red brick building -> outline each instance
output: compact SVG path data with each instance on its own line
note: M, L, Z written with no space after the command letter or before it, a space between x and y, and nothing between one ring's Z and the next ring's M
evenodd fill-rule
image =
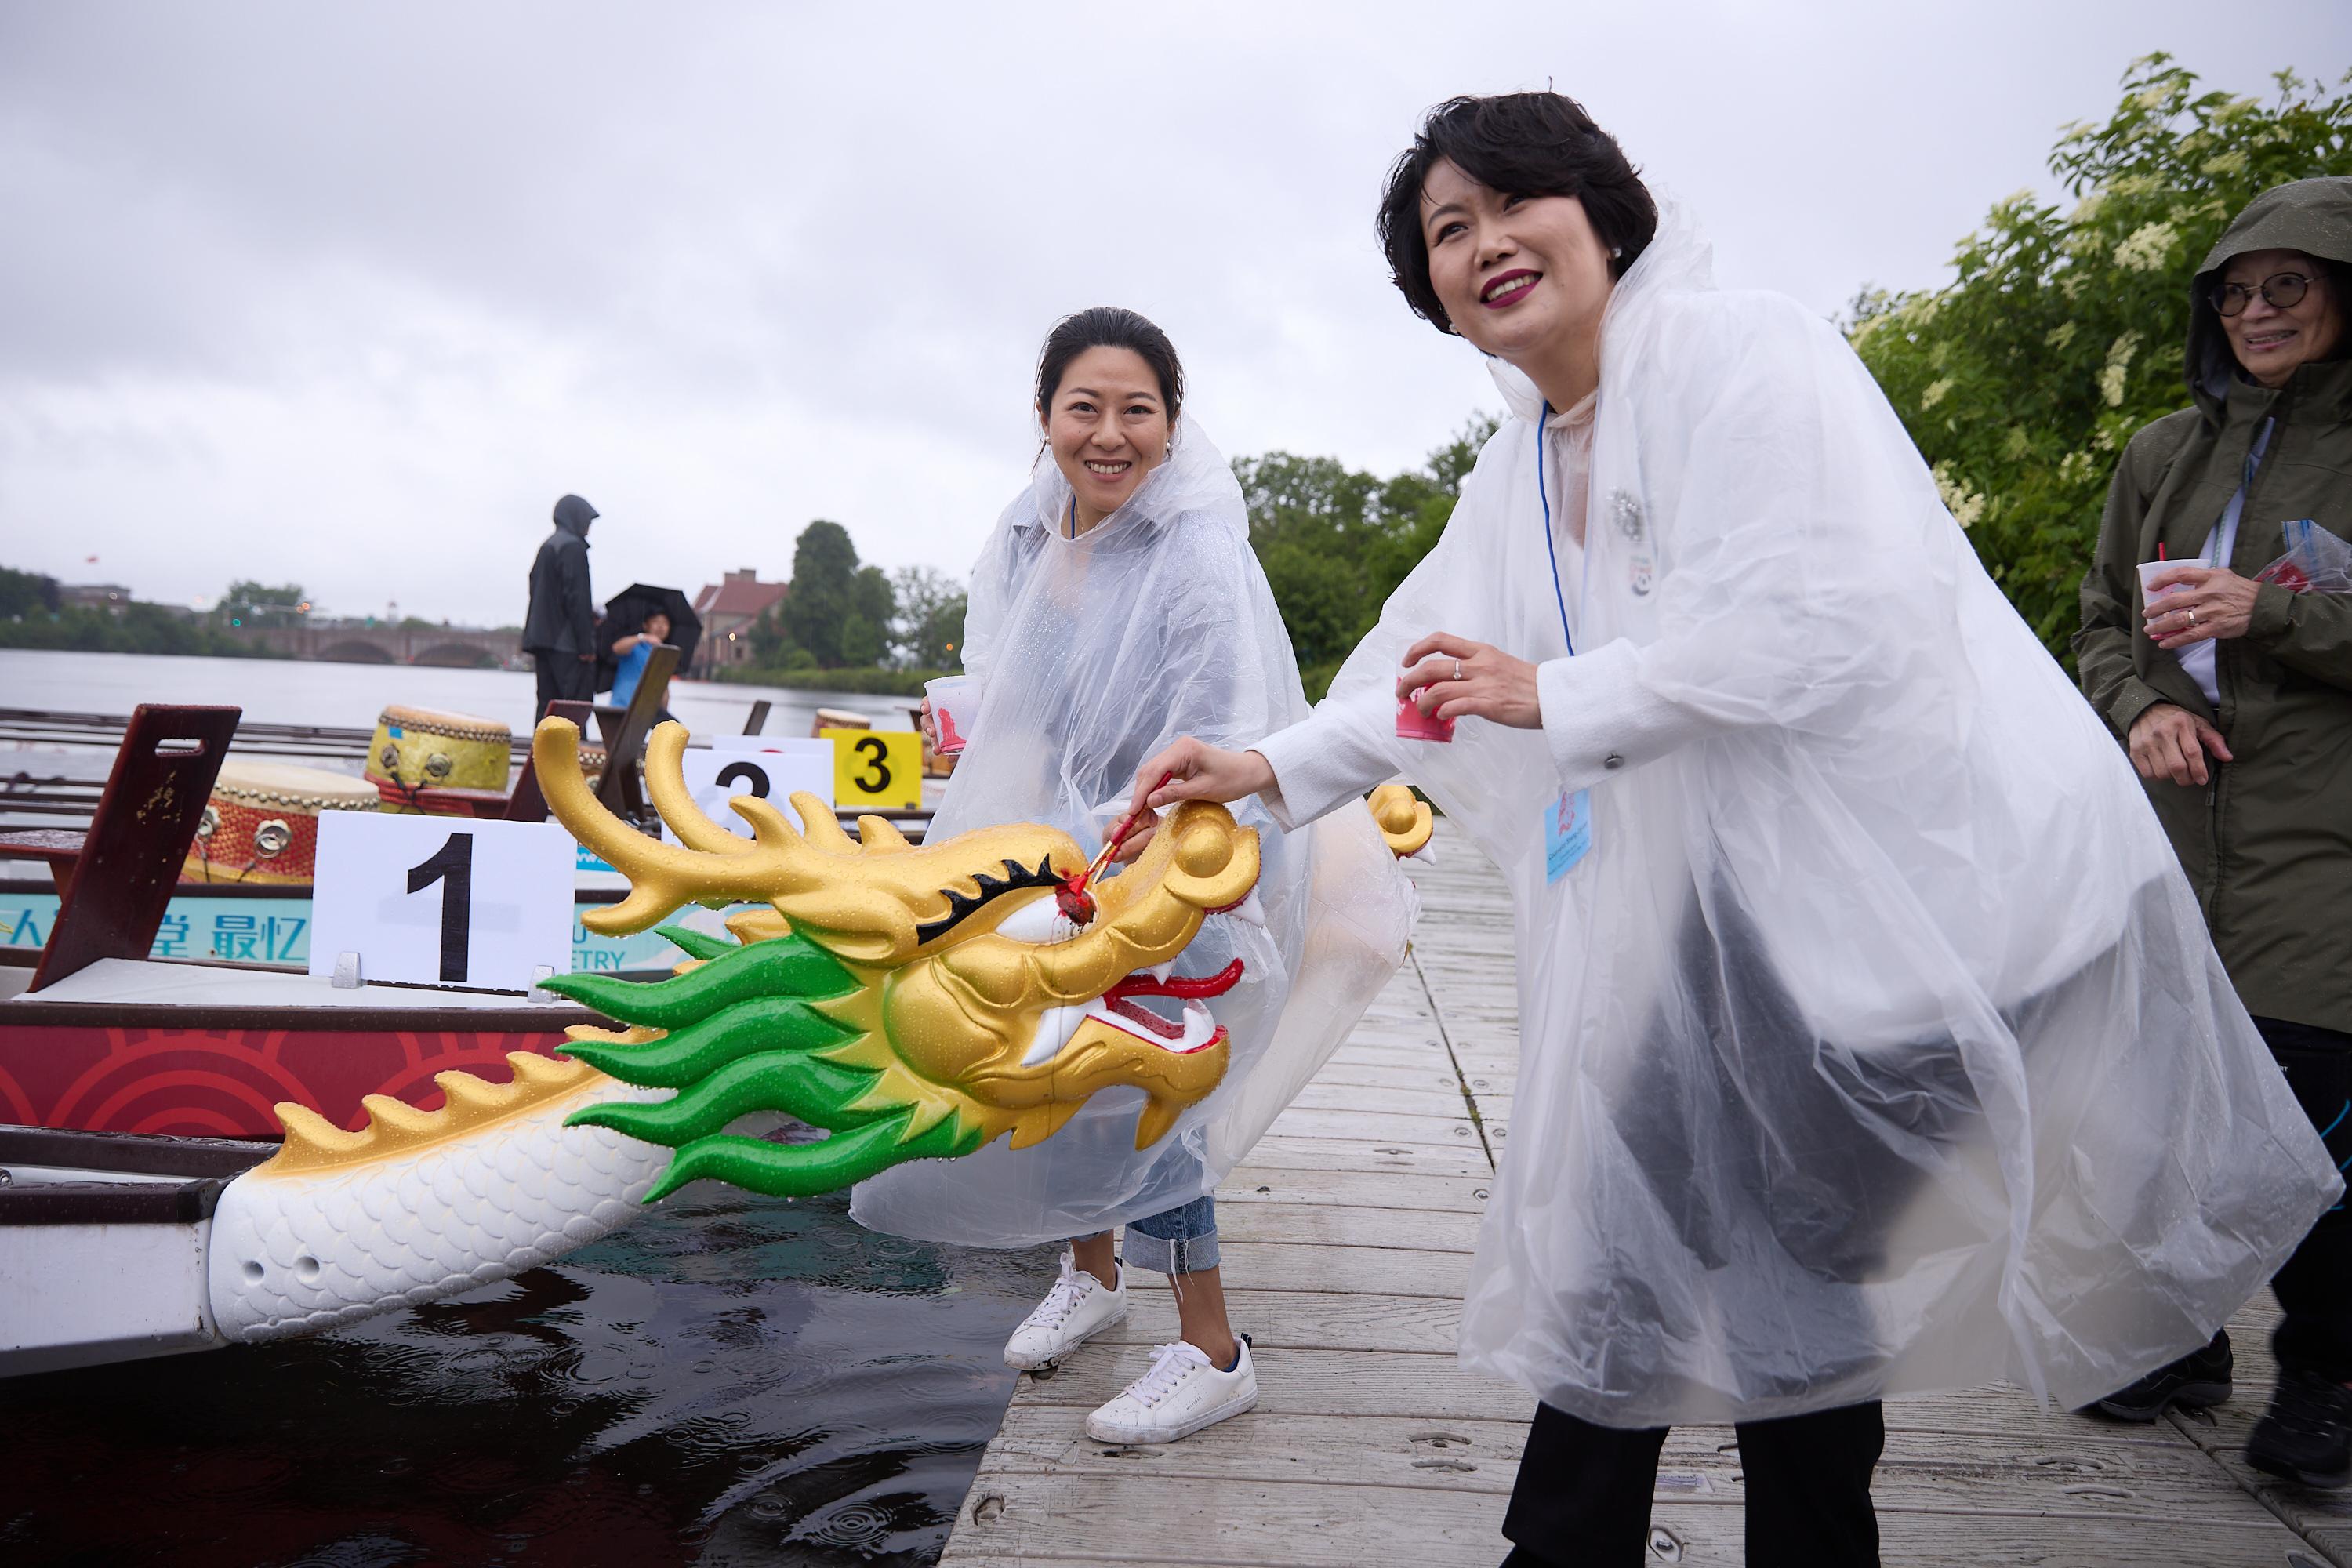
M695 597L694 607L704 626L691 675L705 676L723 666L746 664L751 661L751 628L757 617L785 597L789 583L761 583L753 568L727 571L720 584L704 586Z

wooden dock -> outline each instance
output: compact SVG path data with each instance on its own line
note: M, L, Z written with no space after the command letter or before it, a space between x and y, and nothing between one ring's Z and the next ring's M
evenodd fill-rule
M1460 1299L1493 1169L1507 1142L1517 1043L1507 899L1498 876L1475 847L1441 824L1437 865L1414 867L1425 908L1412 956L1345 1045L1217 1194L1232 1316L1260 1355L1258 1409L1173 1446L1109 1448L1085 1437L1084 1415L1146 1369L1151 1345L1175 1338L1175 1311L1162 1277L1137 1272L1130 1321L1051 1373L1023 1377L955 1524L942 1568L1036 1563L1257 1565L1497 1564L1508 1547L1498 1532L1533 1402L1522 1390L1465 1373L1454 1357ZM2250 1471L2239 1452L2273 1378L2266 1335L2276 1311L2266 1292L2234 1322L2239 1395L2219 1412L2134 1428L2039 1411L2015 1390L1993 1388L1890 1402L1887 1452L1875 1479L1885 1562L1891 1565L2036 1564L2042 1568L2352 1568L2352 1502L2281 1486ZM1724 1565L1741 1563L1741 1474L1728 1428L1677 1428L1663 1458L1653 1515L1652 1562Z

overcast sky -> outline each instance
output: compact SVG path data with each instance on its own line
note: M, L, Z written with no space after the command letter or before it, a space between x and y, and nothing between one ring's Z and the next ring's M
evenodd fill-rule
M1098 302L1132 305L1166 326L1187 361L1193 416L1229 455L1286 447L1386 472L1412 465L1496 396L1475 353L1411 317L1384 278L1370 222L1382 175L1427 106L1451 94L1552 85L1577 97L1714 236L1721 281L1785 290L1828 315L1865 285L1930 287L1992 201L2035 185L2059 125L2108 113L2127 61L2163 47L2217 87L2264 94L2281 66L2334 79L2352 65L2352 5L2341 0L1608 1L1508 5L1255 3L1103 5L58 4L0 0L0 563L191 603L241 576L303 583L325 608L511 623L553 499L575 489L602 510L592 558L600 595L638 578L692 589L734 565L785 576L796 531L819 515L845 522L867 560L964 571L1035 450L1028 384L1038 340L1057 314Z

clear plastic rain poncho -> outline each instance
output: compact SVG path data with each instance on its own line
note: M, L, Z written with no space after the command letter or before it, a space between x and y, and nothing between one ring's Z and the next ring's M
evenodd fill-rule
M1281 775L1280 814L1304 820L1391 770L1413 779L1506 869L1515 901L1522 1060L1511 1131L1466 1297L1463 1360L1609 1426L1773 1418L1908 1392L2008 1379L2073 1406L2197 1346L2259 1288L2341 1189L2329 1160L2229 986L2189 890L2118 745L1989 580L1887 402L1835 330L1782 297L1714 291L1706 246L1672 209L1607 308L1583 549L1564 526L1557 479L1538 495L1535 389L1498 363L1512 416L1486 447L1441 543L1396 592L1308 724L1261 745ZM1440 628L1542 662L1543 731L1464 719L1451 745L1395 739L1393 682L1408 645ZM1552 880L1545 818L1589 787L1590 850ZM1544 437L1555 477L1564 436Z
M1005 510L973 574L966 623L965 668L982 683L977 715L929 834L940 837L1008 820L1046 823L1069 832L1091 856L1126 805L1138 767L1172 740L1189 733L1241 744L1307 714L1295 658L1248 539L1245 503L1229 464L1194 424L1180 421L1171 454L1117 512L1077 538L1067 537L1071 489L1051 459L1041 453L1033 483ZM1230 1068L1221 1087L1147 1150L1133 1147L1140 1091L1101 1091L1059 1131L1026 1151L998 1142L966 1158L902 1164L855 1188L852 1216L875 1230L985 1247L1026 1245L1085 1235L1172 1208L1210 1191L1327 1058L1402 960L1410 930L1411 890L1363 807L1286 834L1254 799L1233 808L1261 837L1260 921L1236 914L1211 916L1175 965L1176 975L1210 976L1240 957L1244 979L1208 1005L1229 1034Z

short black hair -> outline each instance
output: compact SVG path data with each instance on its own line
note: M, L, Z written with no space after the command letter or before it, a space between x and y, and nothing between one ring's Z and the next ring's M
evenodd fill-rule
M1182 368L1171 341L1160 327L1135 310L1115 307L1096 307L1064 317L1049 332L1041 350L1037 367L1035 401L1042 419L1045 415L1071 361L1094 347L1119 347L1139 354L1153 373L1172 426L1180 415L1184 392Z
M1392 166L1377 218L1377 235L1395 283L1415 312L1448 334L1456 331L1428 280L1428 251L1419 213L1423 187L1431 169L1441 160L1452 162L1469 176L1497 191L1526 196L1568 195L1578 198L1600 239L1618 253L1611 259L1612 277L1622 277L1654 237L1657 205L1620 146L1571 99L1549 91L1484 97L1456 97L1430 110L1412 144Z

